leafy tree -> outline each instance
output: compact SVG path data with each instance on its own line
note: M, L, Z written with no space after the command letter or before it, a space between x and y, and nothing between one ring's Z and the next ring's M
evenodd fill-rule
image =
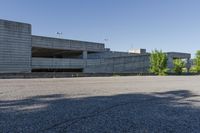
M157 50L156 50L152 51L152 52L150 56L150 72L151 72L157 75L166 75L167 69L167 55L160 50L161 51Z
M194 64L193 68L195 72L200 72L200 51L199 49L196 53L195 59L194 60Z
M175 59L173 62L174 65L174 69L173 69L175 73L180 74L183 72L183 68L186 66L184 61L180 59Z

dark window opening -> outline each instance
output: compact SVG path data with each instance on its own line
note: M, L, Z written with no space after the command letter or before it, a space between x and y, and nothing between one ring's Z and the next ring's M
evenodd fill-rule
M41 48L38 47L32 47L32 57L45 58L68 58L77 59L81 59L83 56L83 52L81 51L64 50L58 49Z

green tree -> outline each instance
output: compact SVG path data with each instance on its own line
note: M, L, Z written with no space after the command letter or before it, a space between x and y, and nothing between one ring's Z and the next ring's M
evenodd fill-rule
M150 72L151 72L157 75L166 75L167 69L167 55L160 50L161 51L157 50L156 50L152 51L152 52L150 56Z
M199 49L196 53L194 60L194 64L193 68L195 72L200 72L200 51Z
M173 71L174 69L174 72L178 74L182 74L184 66L185 67L186 66L184 61L180 59L175 59L173 62L174 66Z

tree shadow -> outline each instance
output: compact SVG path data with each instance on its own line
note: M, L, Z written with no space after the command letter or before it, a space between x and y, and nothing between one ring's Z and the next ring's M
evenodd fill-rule
M182 133L187 132L200 132L200 109L198 105L199 101L199 95L196 95L189 91L185 90L180 90L178 91L172 91L148 94L142 93L125 94L110 96L82 97L84 98L67 98L68 96L61 94L47 95L31 97L22 100L0 101L0 132L5 133L52 133L56 132L63 133L77 133L75 132L86 133L103 132L107 133L136 132L140 133L159 132L178 132Z

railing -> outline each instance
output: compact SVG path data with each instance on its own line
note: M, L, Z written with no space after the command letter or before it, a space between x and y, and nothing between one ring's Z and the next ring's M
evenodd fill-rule
M32 68L83 68L84 66L84 60L82 59L65 59L49 58L32 58Z

